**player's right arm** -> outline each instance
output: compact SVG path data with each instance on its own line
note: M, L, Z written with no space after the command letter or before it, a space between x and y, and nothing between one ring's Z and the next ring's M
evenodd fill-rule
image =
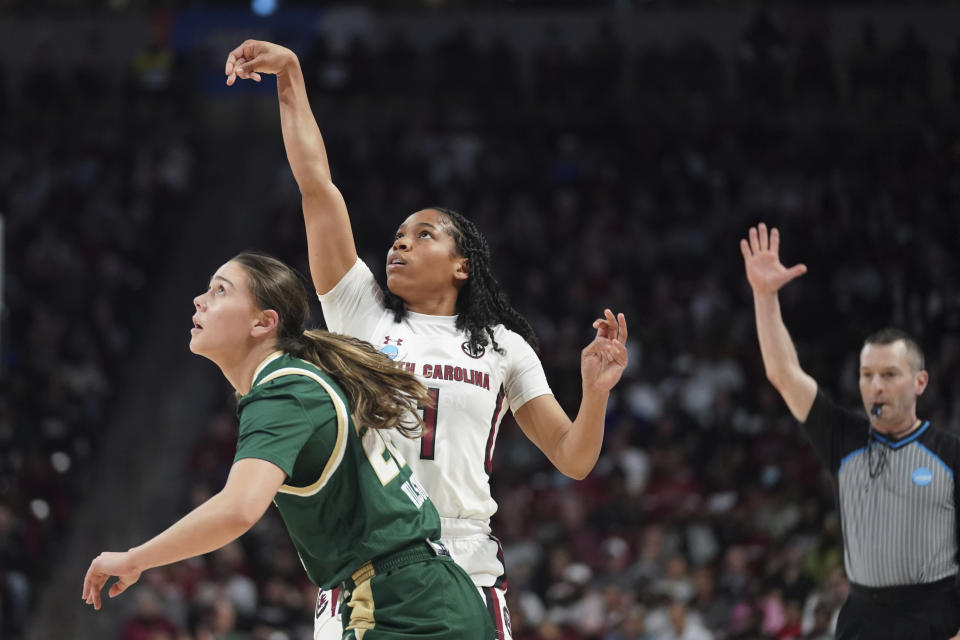
M817 394L817 382L801 368L796 349L782 318L778 296L779 289L792 280L806 273L806 265L798 264L788 269L781 262L779 256L779 232L775 227L769 231L763 222L756 227L751 227L747 239L741 239L740 246L744 259L747 278L753 292L758 337L767 378L780 393L794 417L801 422L806 421Z
M317 292L321 294L328 292L357 261L357 254L346 204L340 192L333 182L322 135L311 109L299 60L291 50L269 42L248 40L229 53L225 69L228 85L232 85L237 77L260 81L260 73L271 73L277 76L282 133L288 161L300 189L308 243L308 255L312 279Z
M112 575L119 579L110 587L108 594L112 599L137 581L143 571L214 551L233 541L247 531L258 521L269 506L286 477L286 473L274 464L261 459L242 459L233 464L223 489L164 531L145 543L124 552L103 552L92 561L84 578L82 598L97 610L101 609L101 591Z

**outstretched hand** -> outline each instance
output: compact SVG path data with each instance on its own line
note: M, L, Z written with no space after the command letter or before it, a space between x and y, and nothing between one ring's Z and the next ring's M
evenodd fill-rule
M804 264L798 264L788 268L781 263L779 256L779 232L775 227L768 232L765 224L761 222L757 227L750 227L748 235L749 239L741 239L740 246L744 259L747 279L755 294L766 293L774 293L790 281L806 273L807 269Z
M97 611L102 607L101 591L111 576L117 576L117 580L110 588L108 592L109 597L113 598L125 591L128 587L137 582L141 574L141 570L137 569L132 562L129 552L103 552L92 561L84 580L82 597L86 603L93 605Z
M584 387L607 393L618 382L628 362L628 357L625 345L628 333L624 314L620 313L615 316L610 309L604 309L604 317L594 321L593 326L597 331L596 337L581 353L581 371Z
M261 73L274 74L280 74L290 62L297 58L291 50L276 44L263 41L247 40L229 53L225 66L226 84L231 87L238 77L242 79L251 79L257 82L261 81Z

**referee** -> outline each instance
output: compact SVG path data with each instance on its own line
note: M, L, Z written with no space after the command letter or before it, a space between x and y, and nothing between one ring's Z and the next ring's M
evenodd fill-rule
M956 582L958 570L958 503L960 488L954 477L960 466L960 440L916 417L916 403L929 381L919 346L908 334L889 328L867 338L860 354L859 386L866 416L839 409L803 369L781 315L777 292L784 285L807 271L803 264L786 269L779 259L779 232L761 223L741 243L747 277L753 292L758 336L767 376L806 431L822 463L828 468L835 483L843 533L846 571L851 582L850 595L839 613L837 640L960 640L960 602Z

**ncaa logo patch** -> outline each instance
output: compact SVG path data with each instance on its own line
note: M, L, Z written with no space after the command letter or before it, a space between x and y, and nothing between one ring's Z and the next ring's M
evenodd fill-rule
M482 345L478 345L476 348L472 347L469 341L462 343L461 348L464 353L470 357L474 359L479 359L483 357L485 353L485 349Z
M380 348L380 352L383 353L392 360L396 360L399 354L399 350L396 346L392 345L386 345Z
M384 354L392 360L402 360L406 350L403 346L404 342L404 338L392 338L388 335L384 337L383 346L379 347L379 351Z
M933 476L932 472L929 468L921 466L914 470L911 477L914 484L921 487L929 485L933 481Z

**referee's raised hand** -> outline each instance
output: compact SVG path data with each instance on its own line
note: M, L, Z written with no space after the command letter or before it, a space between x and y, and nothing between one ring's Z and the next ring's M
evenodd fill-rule
M788 282L806 273L807 267L803 264L798 264L788 268L783 265L779 256L779 231L775 227L768 231L767 226L761 222L758 226L749 228L748 239L741 239L740 246L744 259L747 279L755 294L775 293Z

